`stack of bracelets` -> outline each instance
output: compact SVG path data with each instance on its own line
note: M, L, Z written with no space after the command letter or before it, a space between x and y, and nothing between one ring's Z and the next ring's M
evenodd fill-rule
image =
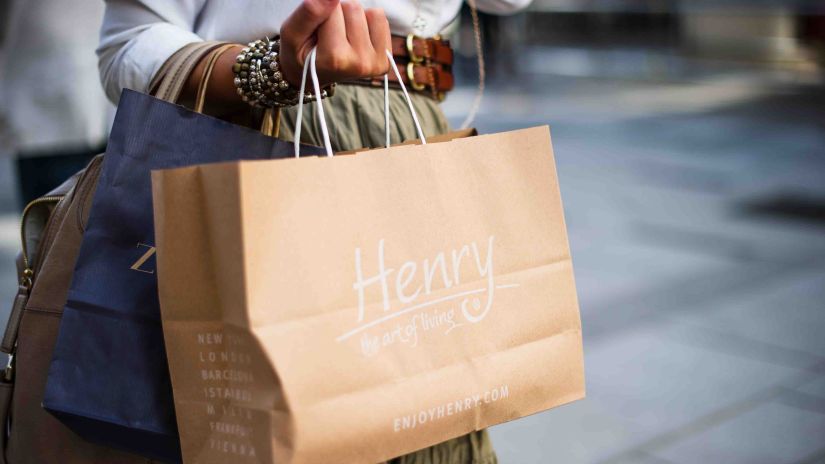
M298 103L299 91L293 87L284 79L280 66L280 35L272 39L266 38L251 42L239 54L233 67L235 85L238 93L244 101L251 105L263 108L284 107L293 106ZM325 98L333 94L334 85L330 85L321 90L321 98ZM316 97L308 88L303 99L305 103L314 101Z

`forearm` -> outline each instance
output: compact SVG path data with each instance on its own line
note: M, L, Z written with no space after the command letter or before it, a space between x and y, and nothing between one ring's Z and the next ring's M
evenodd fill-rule
M322 86L335 82L385 74L389 65L385 52L391 48L390 29L384 12L379 9L365 9L357 2L340 3L336 0L303 0L282 25L279 55L280 71L267 77L271 89L281 78L295 89L300 82L302 62L314 45L318 45L317 70ZM183 0L179 2L157 3L162 0L141 0L134 4L110 0L98 50L101 79L111 100L116 102L123 87L148 92L153 77L162 67L164 62L180 48L203 39L193 32L193 26L203 7L203 0ZM233 68L236 58L245 46L238 45L223 52L215 65L206 90L207 111L218 116L248 109L249 104L237 93ZM187 80L183 93L182 103L193 102L209 56L205 57ZM246 97L260 100L262 91L247 88L254 84L251 77L242 90L256 95ZM276 94L264 98L264 104L271 105ZM292 105L294 94L283 103ZM263 47L255 53L271 53Z
M215 64L206 88L205 101L208 106L209 112L218 116L235 113L249 108L248 103L244 102L238 94L234 82L234 74L232 68L237 56L244 46L239 44L224 51L218 58ZM181 97L184 102L194 102L210 53L203 57L190 75L185 85Z
M173 2L162 0L107 0L104 18L101 28L100 43L97 50L101 81L111 101L117 103L122 89L127 88L149 93L149 87L153 77L169 57L177 50L190 43L204 40L194 32L194 24L203 7L205 0L177 0Z

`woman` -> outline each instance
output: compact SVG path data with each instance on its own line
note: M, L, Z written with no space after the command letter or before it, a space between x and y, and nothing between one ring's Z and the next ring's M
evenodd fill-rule
M249 112L250 108L279 107L282 114L281 137L291 138L295 120L295 91L300 85L301 68L311 48L317 44L317 68L322 85L338 83L327 103L333 148L337 151L384 145L383 87L373 85L390 67L384 50L392 50L399 65L406 65L405 80L414 91L412 98L425 133L431 135L445 132L449 127L437 103L452 86L452 54L448 42L438 39L438 33L458 15L463 0L364 0L364 7L354 0L179 0L108 0L98 52L102 82L110 99L116 101L123 87L148 92L154 74L175 51L189 43L202 40L217 40L244 43L258 41L254 46L240 45L222 54L218 61L207 89L207 100L213 114L227 118ZM471 434L392 460L398 463L468 464L491 464L497 461L485 430ZM391 94L392 138L396 142L417 137L401 93L395 89ZM499 14L513 12L527 5L531 0L474 0L482 11ZM320 140L313 108L309 109L302 141L318 145ZM201 72L197 67L184 92L193 95ZM265 40L280 33L279 40Z

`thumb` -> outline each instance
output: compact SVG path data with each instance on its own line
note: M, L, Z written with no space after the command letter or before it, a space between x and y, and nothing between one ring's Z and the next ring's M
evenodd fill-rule
M282 40L285 39L296 45L301 44L309 40L314 34L320 25L326 21L338 5L340 0L304 0L301 4L287 19L284 23L281 29Z

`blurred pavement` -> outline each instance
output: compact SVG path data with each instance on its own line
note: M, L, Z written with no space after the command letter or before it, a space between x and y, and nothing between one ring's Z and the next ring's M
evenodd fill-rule
M554 60L539 53L533 62L535 73L509 88L499 86L487 94L476 127L486 133L542 124L550 124L566 215L582 313L586 363L587 399L494 428L491 433L502 463L825 463L825 94L820 87L777 75L730 72L654 81L591 78L541 73ZM445 107L453 122L459 122L474 90L469 87L450 97Z
M492 434L503 464L558 463L812 463L825 461L825 91L810 84L737 73L719 73L660 81L602 79L545 73L553 61L538 53L533 69L521 81L489 89L476 126L484 133L550 123L569 230L583 320L588 398L582 401L494 428ZM16 213L0 215L0 300L6 313L15 288L13 257L19 246ZM455 123L461 120L474 91L470 87L460 89L446 101L445 110ZM0 196L7 199L11 188L5 168Z

